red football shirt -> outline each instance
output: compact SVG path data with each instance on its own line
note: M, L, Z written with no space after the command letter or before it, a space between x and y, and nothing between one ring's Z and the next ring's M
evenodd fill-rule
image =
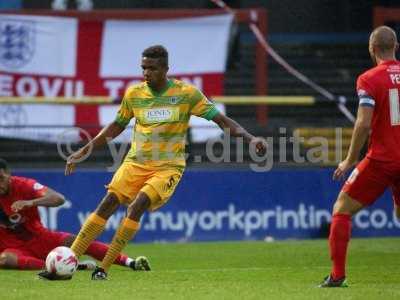
M358 77L357 84L357 93L360 99L360 105L374 107L371 129L371 133L368 150L367 157L375 160L391 162L400 162L400 62L395 59L390 61L386 61L373 68L370 69Z
M24 244L28 240L46 230L40 220L39 212L37 207L33 207L16 212L12 211L11 206L15 202L21 200L30 200L44 196L45 192L47 191L47 187L44 186L32 179L20 177L12 176L9 191L7 195L0 195L0 248L17 247Z

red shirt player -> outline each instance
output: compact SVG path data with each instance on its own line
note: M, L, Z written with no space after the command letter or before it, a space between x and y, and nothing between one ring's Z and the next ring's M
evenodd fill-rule
M345 269L347 246L350 239L351 227L351 217L363 208L372 204L383 194L387 187L391 187L397 216L400 217L400 66L400 62L395 59L395 53L398 48L396 33L390 28L386 26L382 26L375 29L371 34L369 42L369 51L372 59L376 66L359 76L357 83L357 92L360 100L358 112L350 147L346 159L340 163L334 174L334 179L340 179L344 177L345 173L357 163L361 151L370 133L370 140L367 155L356 167L344 185L334 206L329 242L331 258L333 265L331 273L319 287L341 287L346 286L345 279Z
M65 246L70 247L76 236L69 233L51 231L44 227L41 222L37 206L52 207L61 206L64 202L64 196L32 179L20 177L11 176L6 162L0 158L0 268L27 269L43 269L47 254L53 249L59 246ZM125 255L119 255L115 262L117 264L129 267L135 270L141 270L145 259L148 266L147 259L142 256L135 259L130 258ZM96 241L91 243L86 253L87 254L98 260L102 260L108 249L107 245ZM80 263L79 268L82 269L95 267L95 263L88 261L85 263Z

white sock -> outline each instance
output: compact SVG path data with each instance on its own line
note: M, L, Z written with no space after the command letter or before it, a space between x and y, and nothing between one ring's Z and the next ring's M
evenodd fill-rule
M128 266L130 266L130 263L134 261L135 260L129 257L126 259L125 265Z

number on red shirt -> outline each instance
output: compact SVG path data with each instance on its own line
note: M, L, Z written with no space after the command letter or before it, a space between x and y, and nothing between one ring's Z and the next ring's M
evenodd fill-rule
M396 126L400 125L400 109L399 90L396 88L392 89L389 89L389 93L390 111L391 126Z

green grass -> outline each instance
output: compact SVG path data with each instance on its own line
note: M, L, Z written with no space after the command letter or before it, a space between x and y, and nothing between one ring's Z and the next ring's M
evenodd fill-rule
M320 289L316 287L323 277L329 273L330 267L326 240L310 241L296 241L267 243L259 242L205 243L177 244L144 244L128 246L127 253L134 255L147 255L151 261L153 272L134 272L126 268L114 267L110 270L108 281L94 282L90 281L90 272L84 271L76 273L71 281L48 282L36 279L36 272L24 271L0 271L0 299L113 299L117 300L128 299L239 299L243 300L254 299L400 299L400 272L399 251L400 239L353 239L350 246L350 253L348 261L348 278L349 288L333 289Z

